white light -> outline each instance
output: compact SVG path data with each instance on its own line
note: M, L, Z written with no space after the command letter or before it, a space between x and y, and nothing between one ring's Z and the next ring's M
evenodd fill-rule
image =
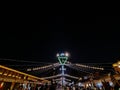
M120 68L120 65L117 67Z
M70 55L68 53L64 53L66 54L64 55L68 57Z
M58 57L59 55L60 54L55 55Z

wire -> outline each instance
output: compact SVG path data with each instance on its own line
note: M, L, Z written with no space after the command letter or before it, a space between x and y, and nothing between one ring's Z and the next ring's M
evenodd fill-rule
M9 59L4 59L0 58L0 60L12 61L21 62L33 63L37 63L37 64L39 63L42 64L40 63L45 64L52 64L54 63L42 62L31 61L21 60ZM80 63L83 64L93 64L91 65L96 64L114 64L110 62L111 63ZM42 60L43 60L43 59L42 58ZM76 63L75 62L75 64L76 64Z
M54 63L42 62L30 61L21 60L9 59L1 59L0 57L0 60L13 61L20 62L33 63L37 63L37 64L39 63L42 64L40 63L45 64L52 64Z

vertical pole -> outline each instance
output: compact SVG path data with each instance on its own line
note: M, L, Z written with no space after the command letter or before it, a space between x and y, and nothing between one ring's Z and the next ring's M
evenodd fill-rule
M62 74L64 77L64 65L62 65Z
M64 82L64 69L65 71L64 65L67 61L69 54L67 53L60 53L62 54L57 53L57 55L55 56L57 56L59 61L61 65L62 76L61 85L62 83L62 88L63 90Z
M62 67L62 88L64 85L64 77L63 79L64 75L64 65L62 65L61 69Z

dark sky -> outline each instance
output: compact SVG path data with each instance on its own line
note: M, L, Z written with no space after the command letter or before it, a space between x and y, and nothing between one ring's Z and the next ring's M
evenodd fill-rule
M45 17L36 18L20 17L22 18L14 17L12 20L10 17L6 17L3 23L3 28L1 29L0 38L0 58L11 59L22 60L26 60L44 62L57 62L56 54L57 52L68 51L70 54L70 61L73 62L77 62L81 63L86 62L90 63L91 62L116 62L120 57L120 26L119 22L120 18L119 16L92 16L94 17L87 16L81 17L76 16L72 17L66 16L43 16Z

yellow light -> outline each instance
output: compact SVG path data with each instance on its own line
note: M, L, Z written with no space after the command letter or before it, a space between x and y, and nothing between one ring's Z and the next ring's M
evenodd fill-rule
M4 73L5 77L7 74L8 73Z
M15 75L11 76L14 77L15 77Z
M118 66L118 64L116 63L114 63L113 66L114 67Z
M26 76L24 76L24 79L26 79Z
M120 61L116 62L119 64L120 64Z
M3 87L4 83L3 81L0 86L1 87Z
M42 80L44 80L44 78L41 78L27 74L13 69L0 65L0 68L3 68L17 73L25 75L31 77Z
M0 72L0 74L1 76L3 72Z
M20 79L21 79L21 77L17 77Z
M88 84L86 84L86 87L88 87Z
M7 75L9 76L13 75L11 74Z
M120 65L117 67L120 68Z

